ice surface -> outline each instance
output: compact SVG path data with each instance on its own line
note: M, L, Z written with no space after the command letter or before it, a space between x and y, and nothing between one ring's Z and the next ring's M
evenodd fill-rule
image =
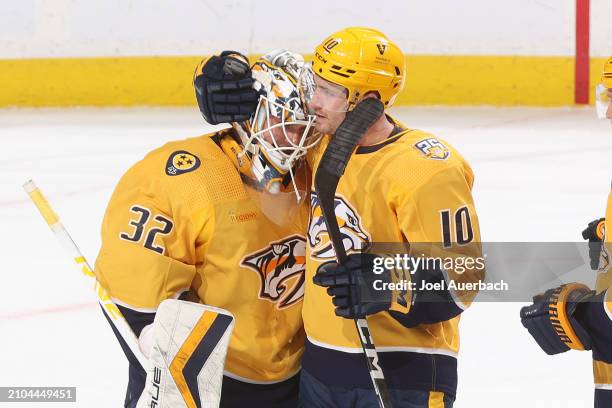
M127 364L117 343L97 307L95 297L85 279L79 275L20 186L32 177L45 193L88 260L93 263L100 244L99 230L104 210L114 186L124 171L149 151L169 140L204 134L209 129L194 109L144 109L0 110L0 253L3 259L0 304L0 386L22 386L49 385L77 387L77 403L55 403L53 407L122 407L127 376ZM609 122L596 120L593 108L484 108L411 107L395 109L393 114L409 126L426 130L452 143L470 161L476 176L474 194L484 241L578 241L586 222L603 215L612 177L612 127ZM593 388L590 354L573 352L553 357L546 356L524 330L517 316L521 303L497 304L476 304L461 318L462 342L459 364L459 387L456 408L494 407L592 407Z

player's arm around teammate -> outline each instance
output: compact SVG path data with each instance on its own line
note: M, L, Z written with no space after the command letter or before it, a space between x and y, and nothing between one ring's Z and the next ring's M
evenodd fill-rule
M307 407L377 407L354 326L346 317L374 314L370 321L383 366L397 406L422 407L451 407L455 396L457 379L458 315L468 306L473 294L434 289L420 291L418 296L397 291L387 304L362 302L340 293L356 289L336 284L347 276L362 278L364 274L358 258L352 254L347 268L334 268L334 253L326 233L317 196L311 193L304 317L308 334L307 351L302 362L311 368L302 377L301 401ZM351 253L376 241L399 244L438 243L438 254L453 257L479 255L479 235L478 222L470 190L473 183L472 171L460 154L445 142L421 131L409 129L386 114L372 126L351 159L336 198L336 211L347 250ZM298 83L311 111L317 115L317 131L332 135L348 111L362 96L379 97L389 108L402 87L405 71L403 53L381 33L366 29L348 29L338 41L332 36L319 46L312 71L305 71ZM454 270L433 269L428 272L421 270L413 281L420 286L422 282L439 285L453 279ZM353 48L347 55L348 60L355 58L355 53L366 57L358 62L363 68L330 62L334 48L340 53L347 51L340 43ZM321 144L308 154L310 164L316 166L325 145ZM459 280L475 281L482 277L483 270L462 273ZM329 288L314 286L313 277L321 264L324 272L318 283ZM328 286L323 278L333 279L334 284ZM365 54L359 54L360 46L367 47ZM464 254L457 250L459 243L464 246ZM328 62L324 68L316 60Z

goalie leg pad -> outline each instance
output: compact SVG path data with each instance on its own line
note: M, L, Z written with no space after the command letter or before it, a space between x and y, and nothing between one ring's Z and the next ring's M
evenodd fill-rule
M139 401L137 408L218 407L220 400L223 372L226 354L234 324L234 318L228 311L196 303L174 300L165 300L159 306L152 329L153 342L145 389Z

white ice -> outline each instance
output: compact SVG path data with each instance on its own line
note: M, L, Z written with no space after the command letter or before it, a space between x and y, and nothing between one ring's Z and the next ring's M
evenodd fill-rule
M150 109L0 110L0 250L2 262L0 304L0 386L77 386L77 403L55 403L53 407L122 407L127 377L127 364L115 339L96 304L95 297L84 277L80 276L20 186L32 177L46 194L89 262L93 264L100 244L99 230L105 206L120 175L145 153L167 141L202 134L208 129L195 109ZM592 108L469 108L415 107L395 109L395 114L410 127L421 128L449 141L470 161L476 176L474 194L484 241L580 241L580 232L588 221L603 215L612 177L612 124L596 120ZM457 408L494 407L592 407L593 386L590 353L571 352L553 357L546 356L522 327L518 315L521 303L497 304L483 303L475 305L463 315Z

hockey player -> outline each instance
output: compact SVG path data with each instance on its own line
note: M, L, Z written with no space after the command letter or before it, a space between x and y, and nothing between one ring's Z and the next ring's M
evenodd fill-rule
M591 267L599 271L595 290L591 290L585 285L577 283L566 284L548 291L535 297L532 305L525 307L521 310L521 321L539 345L547 354L558 354L571 349L578 350L592 350L595 388L594 403L595 408L612 408L612 267L610 255L612 251L612 191L608 198L606 217L591 223L583 233L583 237L589 240L589 252L591 259ZM596 87L596 109L599 117L612 120L612 56L605 63L601 84Z
M194 84L200 109L207 119L234 121L232 128L189 139L171 142L151 152L127 171L118 184L108 205L102 227L102 246L94 268L97 278L116 303L136 334L145 353L152 342L148 336L158 305L165 299L176 298L194 300L232 312L236 322L225 362L221 407L293 407L297 405L300 363L304 341L301 307L304 290L306 209L295 197L304 197L308 184L302 158L313 143L311 128L315 117L304 113L295 83L303 63L301 56L282 51L269 54L256 61L252 69L259 92L252 89L253 82L247 59L239 53L228 52L201 62L195 74ZM143 389L146 374L131 358L125 407L135 407ZM231 97L219 102L222 111L210 112L211 99L219 89L241 91L239 99Z
M307 254L306 288L303 311L307 339L300 385L300 400L304 407L374 407L378 405L352 318L372 315L369 322L395 406L408 407L452 407L456 392L459 315L470 303L476 292L447 289L382 292L374 298L391 298L385 302L359 296L362 289L370 288L375 277L382 284L392 283L390 274L374 275L372 265L363 265L361 251L376 242L437 248L437 255L446 258L477 258L480 254L478 221L471 193L473 174L467 162L448 143L427 133L407 127L385 114L366 133L351 158L337 189L335 210L350 261L344 268L337 266L316 193L311 193ZM304 70L298 84L308 102L308 109L316 115L315 129L328 136L307 155L314 171L327 143L349 111L365 97L378 97L386 107L391 107L404 82L405 72L404 56L397 46L379 31L365 28L349 28L331 35L316 49L312 68ZM450 268L416 272L411 279L416 288L426 284L442 286L447 282L475 282L483 277L484 269L468 268L461 274Z
M459 153L445 141L425 132L407 127L384 113L364 135L352 155L336 190L335 211L349 259L345 265L339 266L329 239L316 193L311 194L310 217L308 233L306 284L303 317L307 336L300 388L300 400L306 407L374 407L379 406L366 367L358 335L352 319L369 316L368 321L394 405L404 407L451 407L455 398L457 381L457 356L459 345L459 316L477 294L472 290L454 290L446 285L450 282L477 282L484 277L484 268L467 268L464 272L449 266L417 269L403 275L415 285L410 289L395 291L384 290L372 295L376 288L395 281L396 273L374 273L375 253L363 257L360 253L380 241L408 248L411 258L422 255L417 248L435 248L424 254L449 259L480 257L480 238L478 220L471 193L473 174L469 165ZM309 156L314 172L327 142L350 111L364 98L378 98L390 109L403 86L406 72L404 55L398 46L377 30L354 27L336 32L324 40L315 50L311 71L305 69L301 84L307 84L308 107L316 116L315 129L327 135Z

